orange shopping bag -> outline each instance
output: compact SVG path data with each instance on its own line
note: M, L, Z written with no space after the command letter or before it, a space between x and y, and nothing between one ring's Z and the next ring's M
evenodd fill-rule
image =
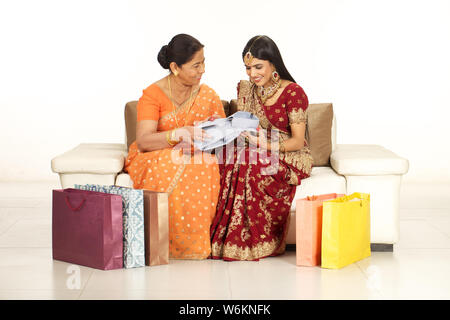
M299 266L316 266L321 264L321 251L322 229L322 221L323 201L332 200L346 195L333 193L334 194L329 194L307 197L306 198L297 200L296 207L296 264Z

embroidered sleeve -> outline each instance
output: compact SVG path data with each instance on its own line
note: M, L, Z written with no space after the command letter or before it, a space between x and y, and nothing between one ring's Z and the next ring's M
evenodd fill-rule
M247 111L246 109L246 105L251 94L251 84L250 82L245 80L241 80L238 84L237 89L237 100L238 110L242 110Z
M309 103L308 99L305 93L301 87L297 85L292 85L292 87L288 89L287 93L286 106L290 124L295 124L305 122L307 121L307 110Z

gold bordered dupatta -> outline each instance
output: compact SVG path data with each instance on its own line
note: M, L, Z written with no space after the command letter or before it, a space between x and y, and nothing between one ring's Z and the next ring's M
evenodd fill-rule
M199 106L198 99L201 98L202 90L204 90L206 86L202 85L193 93L193 98L187 101L173 110L173 111L166 114L159 119L158 130L162 131L174 129L176 128L176 124L174 120L176 116L178 121L180 127L188 125L193 125L193 121L198 121L195 117L194 109L198 111ZM166 96L168 101L174 106L173 103L168 96L164 93ZM194 114L194 117L189 115Z

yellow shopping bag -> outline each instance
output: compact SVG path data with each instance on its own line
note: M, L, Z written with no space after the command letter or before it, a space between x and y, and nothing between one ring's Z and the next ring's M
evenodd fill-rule
M350 195L323 202L322 241L322 246L321 267L325 268L336 269L341 268L371 255L370 244L370 195L363 193L354 193Z

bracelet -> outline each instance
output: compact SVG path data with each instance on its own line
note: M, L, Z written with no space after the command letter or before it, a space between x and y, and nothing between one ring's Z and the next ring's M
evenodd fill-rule
M170 130L166 132L166 139L169 145L172 146L176 145L179 141L173 140L172 141L172 137L174 134L174 130Z

